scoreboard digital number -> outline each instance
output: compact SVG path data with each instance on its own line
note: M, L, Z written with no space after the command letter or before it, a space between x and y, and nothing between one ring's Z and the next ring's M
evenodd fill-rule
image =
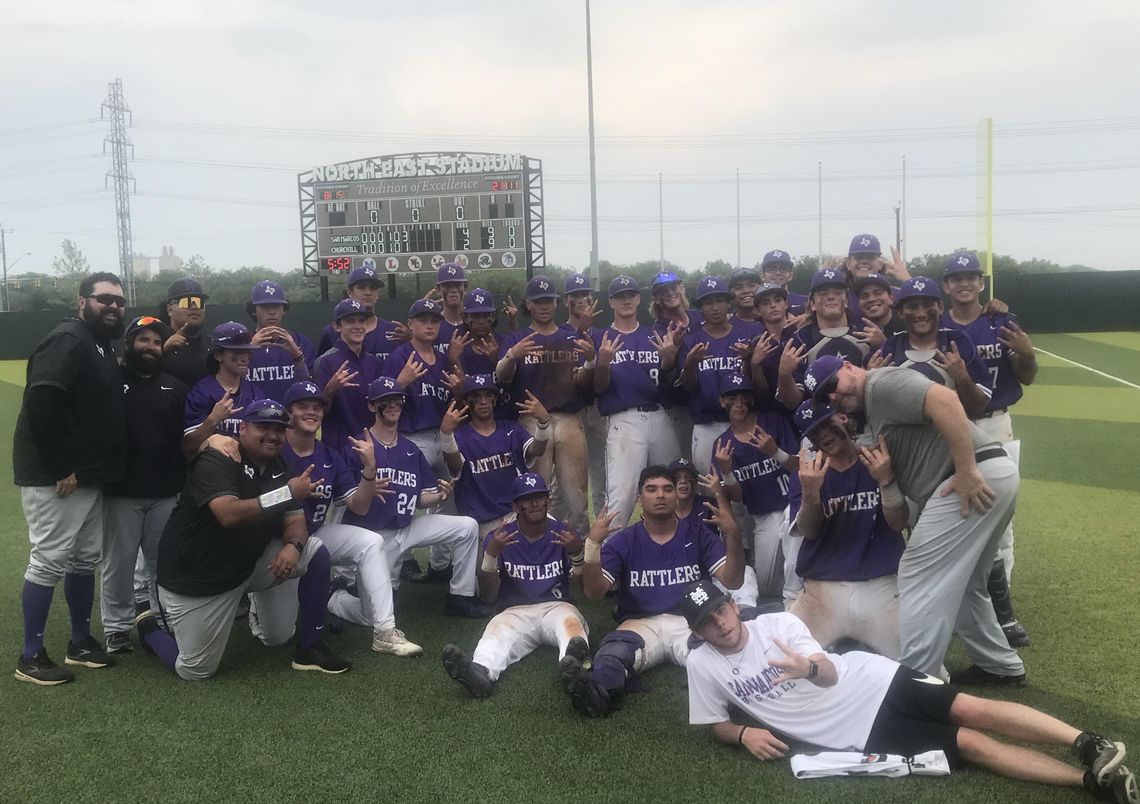
M478 154L407 154L317 168L301 177L311 194L315 256L321 272L347 272L366 263L375 266L380 273L411 273L434 270L444 262L456 262L470 269L516 269L528 266L527 159L520 155ZM302 192L302 222L308 197Z

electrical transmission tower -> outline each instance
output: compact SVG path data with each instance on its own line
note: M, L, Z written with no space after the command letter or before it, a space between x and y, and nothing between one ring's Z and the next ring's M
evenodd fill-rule
M104 154L110 144L112 163L111 169L106 175L105 184L113 179L114 187L120 271L129 306L135 305L135 290L133 274L133 255L129 197L135 182L127 163L133 156L133 145L127 135L127 128L131 123L131 112L124 99L121 79L116 79L108 85L108 95L101 107L101 119L109 118L110 130L104 141Z

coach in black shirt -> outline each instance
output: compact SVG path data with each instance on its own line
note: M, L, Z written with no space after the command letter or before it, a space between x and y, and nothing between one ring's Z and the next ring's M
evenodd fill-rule
M189 388L209 374L206 358L211 348L210 333L204 329L206 303L209 298L198 281L190 277L174 281L167 289L166 300L159 311L158 317L170 326L171 334L163 344L162 371L176 377Z
M171 335L169 328L155 316L140 316L131 320L125 331L121 382L126 407L127 463L125 479L104 487L104 529L101 606L102 621L108 652L115 653L130 651L130 631L138 604L143 611L158 606L153 587L159 539L186 479L186 467L181 446L186 385L160 370L163 343ZM146 572L136 581L136 561L141 547Z

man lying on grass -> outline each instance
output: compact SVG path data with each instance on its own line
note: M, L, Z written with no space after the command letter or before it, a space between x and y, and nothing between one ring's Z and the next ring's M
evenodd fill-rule
M1001 775L1044 784L1085 789L1100 800L1131 804L1140 801L1134 776L1123 765L1125 745L1073 727L1024 705L969 696L933 677L876 654L854 651L841 655L825 653L800 620L788 613L766 614L742 623L736 604L714 584L704 578L687 587L680 606L692 630L704 643L690 652L687 664L691 724L709 725L720 742L742 745L759 760L783 759L789 751L785 738L831 750L910 755L941 749L953 769L971 763ZM1078 769L1035 750L994 740L984 730L1033 743L1070 746L1084 767ZM763 729L732 721L729 709L740 719L764 723Z

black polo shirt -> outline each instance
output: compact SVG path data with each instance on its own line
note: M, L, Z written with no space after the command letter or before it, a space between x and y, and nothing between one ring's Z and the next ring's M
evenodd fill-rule
M282 536L286 515L303 516L302 502L295 500L252 524L236 528L225 529L210 511L208 503L217 497L230 496L243 500L252 499L283 486L291 476L283 458L277 457L261 470L242 453L243 461L238 463L216 451L208 449L196 457L190 466L189 477L160 540L157 564L157 579L160 586L177 594L198 597L220 594L244 584L254 570L258 559L271 539Z
M27 363L24 396L13 439L13 463L15 484L19 486L48 486L74 472L80 486L99 486L121 479L125 472L127 436L119 366L110 342L96 338L91 329L78 318L69 318L61 322L35 348ZM51 430L39 429L40 437L36 436L29 418L29 396L35 396L36 390L52 389L63 394L52 393ZM41 407L31 413L43 416L46 411Z
M178 494L186 483L186 463L182 451L183 415L187 386L168 374L161 373L145 377L124 364L121 368L121 382L125 402L127 438L126 476L122 481L107 485L104 490L108 496L147 499L171 497Z
M211 345L210 333L202 326L196 334L187 336L187 344L183 347L163 354L161 370L184 383L188 388L210 374L206 358L210 351Z

